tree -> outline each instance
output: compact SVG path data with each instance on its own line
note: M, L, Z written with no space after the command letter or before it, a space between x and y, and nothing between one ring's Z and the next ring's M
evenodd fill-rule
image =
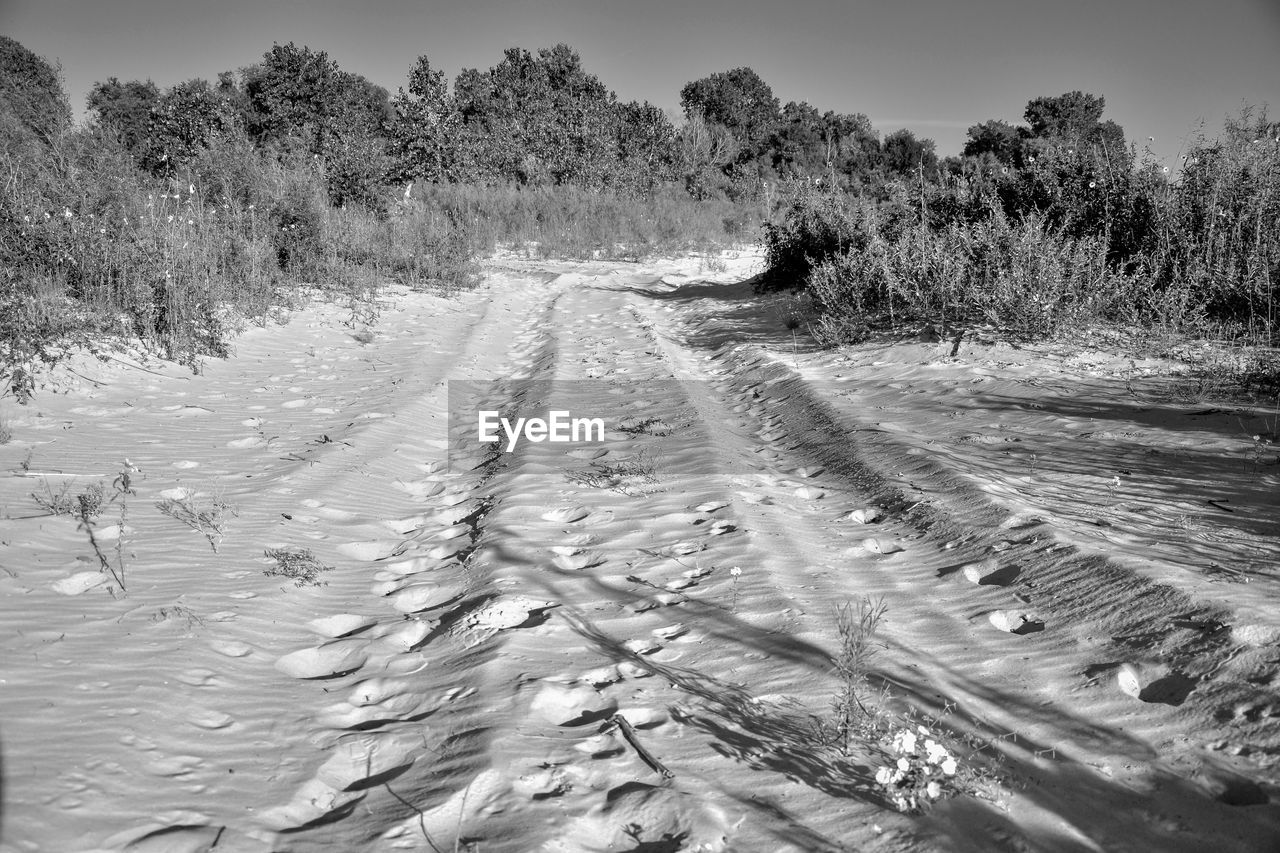
M1023 136L1020 129L1001 120L992 119L968 128L967 137L962 153L966 156L979 156L989 153L1002 163L1011 164L1017 163L1021 155Z
M515 47L505 51L503 61L486 72L465 68L454 81L454 100L461 123L456 144L458 178L494 182L514 180L522 184L568 183L593 188L604 187L616 165L617 98L594 76L584 70L577 54L564 44L532 53Z
M866 179L879 159L880 144L868 118L861 114L841 114L830 111L821 114L807 103L789 102L783 109L780 124L765 147L773 169L780 176L824 178L839 183L847 184Z
M616 150L619 161L615 184L642 196L650 195L657 185L675 176L676 130L664 112L648 102L640 103L632 101L617 106L617 127Z
M0 138L6 148L23 145L31 139L47 145L60 133L70 127L71 118L70 105L62 86L58 69L9 37L0 36Z
M1024 117L1028 123L1030 136L1034 138L1059 140L1067 143L1105 145L1113 148L1124 144L1123 129L1113 121L1102 122L1101 117L1105 107L1105 98L1077 91L1073 91L1056 97L1041 97L1030 100L1024 112Z
M917 139L911 131L904 129L886 135L882 147L883 162L888 171L899 176L908 177L916 175L922 170L931 171L938 165L934 141L929 139Z
M408 89L400 88L391 103L394 116L390 126L391 146L394 160L393 171L397 180L413 180L442 181L451 170L454 138L461 120L449 91L443 72L432 68L427 56L420 56L409 73Z
M202 79L194 79L172 87L157 98L150 111L147 138L140 151L142 163L154 173L168 176L209 146L217 134L235 131L240 126L239 117L231 103Z
M286 45L275 44L258 65L245 69L243 88L250 109L249 132L261 142L273 142L302 146L311 153L323 155L330 144L354 134L364 136L380 134L391 117L388 93L361 76L343 71L324 51L314 51L307 47L298 48L292 42Z
M130 81L122 83L115 77L109 77L107 81L95 83L87 98L88 109L96 114L99 124L116 132L125 146L137 155L141 155L148 139L152 109L160 99L160 89L151 81Z
M697 114L709 122L727 128L739 142L742 159L755 156L775 129L781 118L778 99L774 95L771 88L750 68L742 67L687 83L681 91L681 104L687 118Z
M677 136L677 161L679 170L684 178L686 189L695 199L703 200L724 189L726 185L725 170L736 158L738 150L738 141L724 125L709 123L699 112L695 112L686 119Z

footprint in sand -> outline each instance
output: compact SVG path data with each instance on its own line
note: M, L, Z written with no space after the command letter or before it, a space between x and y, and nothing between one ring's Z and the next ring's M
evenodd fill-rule
M1163 666L1126 663L1119 667L1117 674L1117 683L1121 691L1130 696L1146 703L1157 703L1175 706L1181 705L1198 684L1197 680Z
M578 682L597 688L619 682L622 678L617 665L608 665L587 671L578 677Z
M564 524L574 523L585 519L590 513L584 506L578 505L562 507L545 512L541 515L541 519L555 523Z
M576 571L601 565L604 561L604 557L597 552L579 551L573 554L556 556L552 561L556 566L567 571Z
M866 551L875 554L888 555L901 552L905 550L903 546L890 539L873 537L865 539L862 543L862 548Z
M435 533L432 538L439 541L449 541L468 534L472 531L473 527L469 524L461 523L443 529Z
M685 635L688 631L687 626L678 623L655 629L651 632L653 636L661 640L672 640Z
M668 722L669 718L666 712L660 709L641 707L634 708L621 708L617 713L628 721L633 728L645 730L658 728Z
M173 467L180 469L189 469L198 467L200 463L190 460L180 460L171 463Z
M874 507L866 507L850 511L847 515L843 516L840 520L846 520L860 524L872 524L878 522L883 518L884 514L881 509Z
M214 640L210 642L210 647L216 652L230 658L239 658L247 656L252 652L252 648L243 642L231 640Z
M574 749L587 755L594 759L601 759L613 757L622 753L625 745L613 732L594 735L575 744Z
M302 649L279 658L274 665L277 670L293 677L301 679L329 678L355 671L367 662L367 642L363 640L338 640L322 646Z
M438 544L427 550L426 556L434 560L445 560L455 556L460 552L466 549L469 543L464 540L456 539L451 541Z
M385 528L398 535L403 536L418 531L426 524L427 520L426 515L413 515L404 518L394 519L385 519L379 522Z
M266 443L262 437L258 436L248 436L243 438L227 441L226 446L230 448L240 449L244 449L262 445Z
M190 724L199 728L209 730L216 730L229 727L235 722L234 718L225 713L205 708L194 708L187 713L186 718Z
M397 581L416 574L433 570L439 568L439 560L423 556L418 556L393 562L383 563L374 576L374 580L385 581Z
M460 592L455 586L418 583L404 588L397 592L392 601L392 607L400 613L411 614L441 606L458 597Z
M550 681L542 683L530 706L530 713L557 726L568 727L579 726L604 719L617 711L616 701L603 696L594 689L585 685L568 685Z
M393 652L400 653L412 650L426 639L438 624L434 621L421 621L413 619L408 621L397 623L395 627L378 637L378 641L387 647Z
M1004 632L1022 635L1041 632L1046 629L1043 621L1022 611L1012 610L997 610L988 614L988 620L992 626Z
M377 622L371 617L354 614L336 614L329 616L311 620L307 624L311 630L321 636L335 639L350 635L369 627Z
M339 791L317 779L312 779L301 786L288 803L263 811L259 817L266 826L281 831L299 828L319 821L327 816L352 807L366 796L365 791L353 792Z
M102 585L109 581L109 576L99 571L91 571L77 573L54 583L50 586L54 591L67 596L75 596Z
M1000 586L1007 586L1015 580L1022 570L1015 566L999 567L995 558L989 558L979 562L966 564L962 569L965 578L976 585Z
M179 673L175 677L178 681L189 686L198 687L216 686L213 683L219 674L211 670L200 668L193 668Z
M445 486L442 482L431 480L421 480L417 481L396 481L393 485L398 489L408 494L412 497L420 499L432 498L444 492Z
M352 559L367 562L374 562L384 560L402 553L407 547L407 543L402 540L394 539L386 540L372 540L342 544L337 546L336 551Z
M642 638L625 641L623 645L625 649L633 654L640 655L647 655L655 653L663 648L662 643L655 639Z
M414 745L408 741L407 736L365 736L343 740L334 747L331 756L318 770L315 778L337 790L344 791L365 787L370 780L385 782L403 772L415 762Z

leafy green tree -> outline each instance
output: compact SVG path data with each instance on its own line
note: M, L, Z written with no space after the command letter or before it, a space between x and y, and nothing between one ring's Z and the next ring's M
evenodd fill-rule
M615 186L641 196L649 196L659 184L671 180L675 175L676 130L664 112L648 102L640 103L632 101L618 105L616 150L618 159Z
M454 82L454 99L461 125L457 137L455 179L494 182L515 181L529 186L563 182L595 189L607 185L616 166L617 123L616 98L595 76L585 72L577 54L564 44L532 53L515 47L505 51L503 61L486 72L465 68Z
M739 142L741 157L748 158L756 156L765 142L774 131L781 118L779 102L768 85L750 68L742 67L690 82L681 89L681 104L688 118L699 113L706 121L726 127Z
M1100 120L1105 107L1105 98L1077 91L1073 91L1059 96L1035 98L1028 103L1023 115L1029 126L1029 134L1032 138L1057 140L1077 144L1105 145L1114 149L1124 145L1124 136L1122 128L1114 122Z
M388 93L361 76L345 72L323 51L314 51L307 47L298 48L292 42L286 45L275 44L258 65L245 69L243 87L250 111L249 131L258 141L282 143L288 147L301 146L311 153L323 155L330 143L351 134L379 134L391 116Z
M1000 120L993 119L970 127L967 132L967 138L963 150L965 156L976 157L986 154L992 154L1000 163L1015 164L1020 159L1025 128L1020 132L1019 128Z
M880 144L868 118L860 114L845 115L830 111L823 113L806 103L790 102L783 108L781 122L766 147L774 172L783 177L823 177L845 187L867 180L879 160Z
M110 77L104 82L96 82L87 97L87 108L95 114L99 125L117 133L125 147L136 154L141 154L147 142L150 131L151 112L161 98L160 89L151 80L121 82L117 77Z
M402 87L392 101L393 119L390 126L391 149L394 162L392 170L397 180L424 180L434 182L444 180L452 168L454 138L461 121L442 71L432 68L427 56L420 56L410 71L407 90Z
M882 145L883 164L889 173L904 177L917 176L922 169L927 173L933 172L938 163L934 141L929 139L917 139L913 133L905 128L886 135Z
M24 146L31 141L49 145L62 131L70 128L71 116L69 102L63 89L58 69L10 37L0 36L0 142L7 151Z
M170 88L157 99L150 110L147 139L140 152L142 164L155 174L169 176L211 145L217 135L236 131L241 125L234 106L203 79L194 79Z

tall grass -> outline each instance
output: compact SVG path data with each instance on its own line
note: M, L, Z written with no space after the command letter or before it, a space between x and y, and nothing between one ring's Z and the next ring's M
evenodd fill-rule
M600 257L637 260L656 254L671 254L755 239L761 216L755 208L724 200L695 200L677 185L662 186L648 198L589 191L571 186L525 188L440 185L426 188L420 203L436 217L445 217L466 226L477 252L490 252L501 246L523 248L541 257L578 258Z
M521 246L543 257L638 259L656 253L707 247L745 238L758 224L758 215L725 201L696 202L676 188L661 188L651 198L631 198L564 187L533 189L442 186L419 188L407 199L391 187L372 208L333 206L322 161L254 147L241 131L216 137L170 179L161 181L140 170L118 140L96 130L68 133L43 152L0 153L0 373L1 391L24 399L32 393L39 372L77 348L100 349L113 340L138 339L169 358L193 364L202 356L224 356L230 338L243 322L261 319L300 287L365 298L387 283L452 291L477 283L476 256L502 246Z

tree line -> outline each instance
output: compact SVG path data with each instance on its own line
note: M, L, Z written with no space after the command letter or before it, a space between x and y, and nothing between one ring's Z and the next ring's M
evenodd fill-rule
M757 199L780 181L807 181L844 191L881 194L892 180L937 180L974 171L974 161L1021 167L1044 143L1069 139L1122 151L1125 137L1119 125L1101 119L1104 98L1078 92L1034 99L1026 106L1024 127L993 119L971 127L962 155L940 159L932 142L903 129L880 136L864 114L821 111L805 101L781 104L769 85L751 68L736 68L687 83L679 93L683 117L679 126L650 102L622 101L584 66L577 52L563 44L533 52L513 47L490 69L464 68L451 82L422 55L395 94L342 67L324 51L288 44L274 44L258 63L209 81L197 78L162 89L150 80L122 81L113 76L94 84L86 100L92 127L114 134L140 167L159 177L171 176L212 144L238 137L259 150L310 155L323 165L332 204L379 205L385 186L413 181L535 187L565 185L643 197L662 184L679 183L695 198ZM0 57L5 71L0 107L10 148L16 137L43 138L70 125L70 111L54 68L11 39L0 37Z

